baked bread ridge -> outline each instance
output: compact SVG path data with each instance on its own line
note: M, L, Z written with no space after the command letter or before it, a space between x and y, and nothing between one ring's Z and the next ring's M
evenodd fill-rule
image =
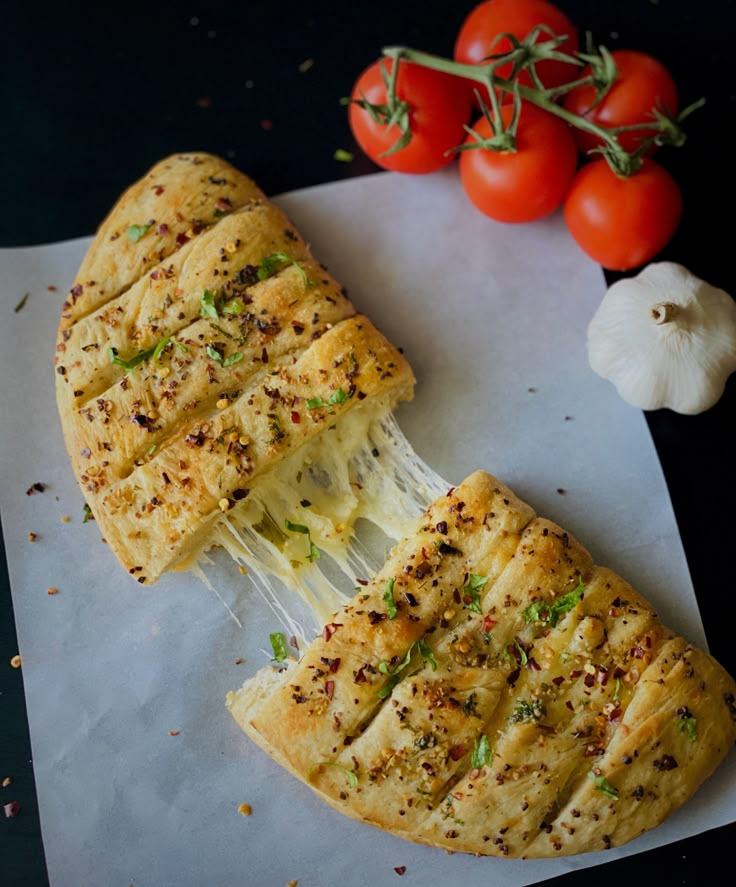
M224 511L237 506L258 476L275 468L283 457L325 429L347 411L379 400L390 408L413 396L414 376L405 358L366 317L357 315L344 290L316 260L290 220L248 178L218 158L200 153L168 157L124 193L95 236L62 312L55 361L58 404L66 446L80 486L103 535L122 565L140 583L151 583L207 546L207 532Z
M396 544L382 570L325 628L324 634L282 672L268 666L227 696L226 704L238 724L261 748L340 812L410 840L449 850L511 858L543 858L597 851L621 845L656 826L685 802L714 771L736 740L736 683L714 659L664 626L649 603L612 570L594 564L589 552L558 525L538 517L490 474L478 471L430 507L417 526L417 534Z

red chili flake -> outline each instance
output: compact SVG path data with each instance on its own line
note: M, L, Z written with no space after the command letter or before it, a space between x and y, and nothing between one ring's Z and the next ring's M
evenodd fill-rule
M71 288L70 293L75 301L81 295L83 291L83 284L76 284Z
M159 196L163 193L164 193L165 188L164 186L159 184L159 185L154 186L154 192L155 196Z
M299 412L295 411L291 411L291 419L292 423L296 424L300 424L301 420L301 416L300 416Z
M462 743L452 747L449 752L450 756L453 761L457 761L461 759L465 753L465 747Z
M556 685L556 686L560 686L564 681L564 676L558 676L552 679L552 683Z
M356 582L362 586L366 586L369 584L367 580L359 578L356 578Z
M491 631L497 624L497 620L491 618L490 616L486 615L483 621L483 630L487 633Z
M3 806L4 813L6 818L14 818L19 815L20 809L20 803L17 801L11 801Z
M323 633L323 639L328 642L337 629L343 625L339 623L329 623L324 626Z
M325 693L328 699L332 700L334 693L335 683L332 679L325 682Z
M176 235L176 243L181 246L188 242L190 240L185 233L181 232Z
M404 875L408 867L404 866L396 866L398 867L394 867L394 871L400 876Z
M227 197L221 197L216 200L215 206L217 210L224 213L228 212L232 210L232 203Z
M167 235L170 231L168 224L164 223L160 223L157 227L157 233L162 236Z
M41 493L45 491L46 485L39 482L31 484L33 485L26 490L26 495L29 496L34 494L34 492L39 492Z
M54 285L48 285L47 288L48 291L52 292L56 292L58 288Z
M270 131L273 127L273 122L269 119L264 119L260 121L261 128L265 131Z
M212 107L212 101L211 97L207 96L203 96L196 100L196 104L199 108L204 109L208 109Z

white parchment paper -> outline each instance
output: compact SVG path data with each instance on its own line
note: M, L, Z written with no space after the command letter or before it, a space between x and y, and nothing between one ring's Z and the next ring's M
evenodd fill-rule
M94 522L83 522L83 500L68 465L55 405L52 361L58 313L88 243L86 239L48 246L0 251L0 503L23 666L45 849L53 887L100 884L142 887L244 885L280 887L295 878L302 887L380 887L398 884L394 866L405 866L408 883L521 886L694 834L736 820L736 760L733 754L697 795L662 827L619 850L547 862L478 859L416 846L340 816L272 762L240 732L223 705L225 693L268 662L268 633L281 627L235 566L219 559L214 575L219 591L243 624L239 627L216 597L190 574L167 576L151 589L133 583L107 549ZM558 216L530 226L500 226L482 217L465 201L455 172L417 178L382 174L299 191L279 199L320 258L347 288L354 303L405 351L419 378L415 400L396 415L418 453L453 484L478 467L493 472L542 513L578 536L598 561L618 571L654 603L664 621L698 645L706 642L665 483L644 418L589 369L585 352L585 329L604 291L603 273L577 250ZM25 494L35 481L47 485L44 493ZM240 803L252 805L250 818L236 812ZM13 310L25 292L30 295L21 312Z

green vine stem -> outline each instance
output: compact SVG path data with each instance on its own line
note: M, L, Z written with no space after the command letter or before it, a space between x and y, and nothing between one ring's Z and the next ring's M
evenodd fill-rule
M570 125L598 137L604 145L597 151L604 156L615 173L623 178L632 174L641 166L644 154L651 144L683 144L685 136L678 124L695 109L703 104L701 100L689 106L674 119L654 108L652 120L637 125L614 128L601 127L587 118L569 111L555 101L569 90L579 85L594 85L598 94L597 103L611 86L617 72L610 54L603 47L599 55L582 54L578 57L565 55L556 49L557 44L552 40L535 44L540 29L535 29L522 41L516 40L513 49L507 53L489 57L489 64L468 64L406 47L386 47L382 55L393 60L394 70L402 60L430 69L475 82L488 90L494 121L500 120L500 113L497 90L514 94L516 101L525 100L561 119ZM594 74L555 88L545 89L535 76L534 63L544 58L556 58L578 66L593 62ZM646 139L634 153L628 153L618 141L618 134L632 129L656 130L656 134ZM525 86L515 77L521 69L528 69L536 86ZM496 72L499 66L512 62L512 79L500 78ZM513 150L507 142L499 139L495 150ZM598 60L598 70L607 73L603 82L596 77L594 60ZM545 48L547 42L553 45Z

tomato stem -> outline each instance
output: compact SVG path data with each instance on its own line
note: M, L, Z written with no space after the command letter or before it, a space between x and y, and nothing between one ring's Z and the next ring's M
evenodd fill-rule
M554 100L579 85L594 85L598 91L598 102L609 89L616 75L616 69L609 52L602 47L599 56L581 53L579 57L562 54L556 48L564 38L559 38L534 45L538 32L536 28L523 42L513 37L513 48L507 53L490 56L486 63L469 64L405 47L387 47L382 53L394 60L394 69L403 60L429 69L476 82L487 89L490 101L494 134L500 136L503 132L500 110L499 92L513 94L517 107L523 99L572 125L601 139L602 147L596 150L605 157L614 172L620 176L629 176L640 168L645 151L652 142L679 144L685 139L678 125L683 118L703 102L695 103L674 120L655 108L651 121L636 125L606 128L599 126L584 116L572 113ZM559 87L546 89L536 75L534 63L545 56L579 65L590 62L598 73ZM642 146L632 153L627 152L618 141L618 134L632 130L645 130L655 134L643 141ZM534 86L522 85L517 78L519 72L524 69L530 72ZM499 77L496 71L502 65L510 62L513 66L510 79ZM515 136L517 114L507 130L508 135ZM511 150L500 138L494 146L496 150ZM546 43L554 44L548 49L543 49ZM488 116L487 107L483 113Z

